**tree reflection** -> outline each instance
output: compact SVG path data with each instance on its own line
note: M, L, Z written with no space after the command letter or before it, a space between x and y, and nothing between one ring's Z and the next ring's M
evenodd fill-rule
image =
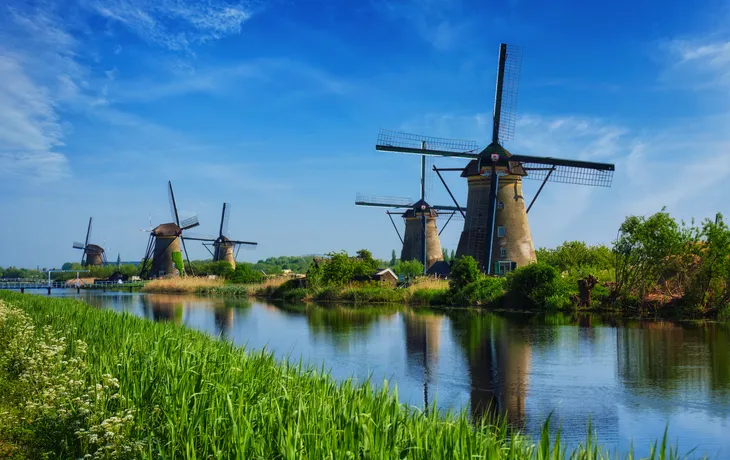
M630 321L617 331L617 360L618 372L627 388L634 389L650 389L667 393L680 388L702 390L705 386L713 390L730 388L730 337L727 325L721 324L684 325L666 321Z
M326 335L339 345L348 345L353 340L367 333L377 321L393 317L397 312L397 308L382 307L368 308L333 306L323 307L311 305L304 309L310 331L320 335Z

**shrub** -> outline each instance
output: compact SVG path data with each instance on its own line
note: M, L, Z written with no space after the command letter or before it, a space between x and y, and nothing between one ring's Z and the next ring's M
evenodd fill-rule
M494 277L481 277L481 278L467 285L455 294L454 299L457 303L471 305L491 305L495 304L501 299L505 292L505 279Z
M263 274L259 272L254 270L247 264L242 263L237 265L235 271L232 271L232 275L230 277L231 281L235 283L246 284L250 284L259 283L263 282ZM227 265L230 267L230 264Z
M540 263L534 263L517 269L509 273L506 279L507 288L510 302L513 306L525 308L539 308L546 307L548 298L557 295L569 296L570 289L565 282L561 279L557 269L549 265ZM561 303L560 298L552 298L552 303Z
M397 262L393 269L397 274L406 277L412 278L423 274L424 270L424 267L422 263L416 260L412 260L406 261Z
M452 292L458 292L467 285L474 282L482 276L477 264L474 258L470 256L463 256L456 259L451 271L449 283L449 287Z

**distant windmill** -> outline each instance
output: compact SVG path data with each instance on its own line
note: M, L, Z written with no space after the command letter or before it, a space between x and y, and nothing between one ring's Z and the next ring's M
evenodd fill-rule
M184 231L199 225L197 215L180 221L179 215L171 182L168 182L168 194L170 205L171 215L173 222L161 224L152 229L144 230L151 232L140 272L144 274L149 267L148 277L153 278L185 275L181 246L186 258L190 263L183 236Z
M475 258L485 272L500 274L535 261L536 257L527 217L527 213L547 181L585 185L610 187L615 167L611 164L512 154L500 144L513 137L521 56L519 49L502 43L499 49L498 71L493 119L492 142L483 149L475 142L421 136L380 130L376 150L467 159L473 160L462 170L461 176L467 178L468 184L467 206L464 227L457 250L456 256L470 255ZM522 192L522 177L544 181L530 205L526 209Z
M256 247L258 243L230 239L228 230L230 211L230 203L223 203L221 219L218 236L216 237L201 235L190 235L186 238L189 240L203 241L203 244L213 257L213 261L228 261L234 270L236 266L236 260L238 252L242 246L252 248ZM212 252L209 246L212 246Z
M92 230L92 217L90 217L86 234L85 243L75 242L73 244L73 248L83 250L81 260L81 264L85 266L102 266L106 261L106 256L104 248L98 245L89 243Z
M367 206L382 207L394 209L406 209L402 214L405 224L404 235L402 239L390 212L386 212L390 218L402 243L401 261L418 260L423 263L425 273L435 263L444 260L436 220L439 215L438 211L447 211L451 212L449 220L461 208L450 206L430 205L426 200L426 157L422 155L421 164L420 199L416 201L406 198L380 197L365 196L357 194L355 204L359 206Z

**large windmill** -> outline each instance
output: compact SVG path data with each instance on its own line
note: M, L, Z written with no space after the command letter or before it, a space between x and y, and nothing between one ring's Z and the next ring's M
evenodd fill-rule
M198 235L189 235L187 239L192 240L203 241L203 245L208 249L212 256L214 261L228 261L234 270L236 266L236 257L241 247L245 247L252 248L257 246L256 242L243 241L230 239L228 229L230 210L230 203L223 203L223 207L219 229L219 233L217 237Z
M186 258L190 263L183 236L184 231L200 225L196 215L181 221L179 215L171 182L168 180L168 192L172 221L148 230L150 235L145 255L142 262L141 273L147 273L148 278L171 277L185 275L181 246Z
M469 255L475 258L485 272L500 274L535 261L536 257L527 217L527 211L522 192L522 178L543 180L533 202L547 181L585 185L610 187L615 167L611 164L512 154L501 145L513 137L521 56L518 48L501 43L499 54L496 91L493 118L492 142L483 149L476 142L421 136L385 130L380 131L376 149L384 151L455 158L471 159L460 175L468 181L467 207L464 226L457 249L457 256Z
M87 235L86 233L85 243L75 242L73 244L73 248L83 250L81 260L81 264L85 266L100 266L106 263L106 256L104 248L98 245L89 243L92 230L92 217L90 217L87 229Z
M449 211L451 218L460 208L453 206L430 205L426 200L426 155L421 157L420 199L416 201L407 198L377 197L358 195L354 204L360 206L370 206L394 209L406 209L401 215L405 223L404 235L401 239L402 244L401 261L418 260L423 263L425 273L435 263L443 260L443 256L436 221L440 211ZM388 214L392 221L391 213ZM397 228L393 223L397 233Z

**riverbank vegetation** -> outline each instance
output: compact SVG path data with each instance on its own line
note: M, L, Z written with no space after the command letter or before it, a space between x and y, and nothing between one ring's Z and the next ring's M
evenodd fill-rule
M196 331L95 308L73 300L0 292L0 447L18 458L451 458L529 459L614 458L596 445L590 433L585 443L572 451L550 436L547 422L539 439L533 440L511 431L504 422L489 423L485 418L473 423L465 412L444 414L400 406L395 393L387 388L375 389L367 382L360 384L349 381L338 383L318 369L278 362L267 352L249 352ZM650 458L679 458L675 450L663 443L654 447Z

